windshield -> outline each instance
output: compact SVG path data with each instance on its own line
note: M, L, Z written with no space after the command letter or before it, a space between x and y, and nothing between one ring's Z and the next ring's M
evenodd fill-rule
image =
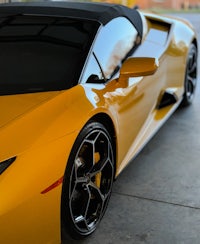
M79 77L90 47L98 28L99 24L95 22L76 19L70 19L58 17L28 16L19 16L0 17L0 94L9 94L35 92L53 90L60 90L69 88L78 83Z

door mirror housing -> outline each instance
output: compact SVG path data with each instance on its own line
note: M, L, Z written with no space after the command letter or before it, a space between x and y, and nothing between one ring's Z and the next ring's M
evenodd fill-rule
M159 64L158 59L149 57L135 57L133 58L128 58L123 64L120 71L120 79L124 80L125 79L133 77L148 76L154 74L157 70L159 66Z

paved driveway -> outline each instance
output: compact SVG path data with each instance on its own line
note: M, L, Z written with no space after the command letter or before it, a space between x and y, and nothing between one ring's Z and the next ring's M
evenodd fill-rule
M108 209L97 231L88 239L77 243L91 244L95 243L108 244L135 244L139 243L166 244L200 244L200 85L199 85L193 105L185 109L179 109L160 130L156 136L150 141L138 157L125 170L118 178L114 185L113 193L111 199ZM200 36L200 14L182 14L181 16L190 20L195 26Z

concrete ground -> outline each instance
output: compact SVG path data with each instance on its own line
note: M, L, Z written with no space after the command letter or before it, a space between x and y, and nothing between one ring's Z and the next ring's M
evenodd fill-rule
M147 145L140 154L124 171L118 178L114 185L113 193L106 213L97 231L89 239L76 243L87 244L138 244L148 243L155 244L200 244L200 84L197 89L195 100L192 106L182 109L178 109L174 114ZM182 14L181 16L190 20L196 27L200 39L200 14Z

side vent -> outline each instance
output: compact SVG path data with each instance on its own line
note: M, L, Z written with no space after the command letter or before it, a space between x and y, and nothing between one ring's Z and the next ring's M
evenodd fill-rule
M160 109L167 106L175 104L178 100L177 96L175 92L175 89L171 88L169 88L165 90L163 94L160 102L157 108Z

